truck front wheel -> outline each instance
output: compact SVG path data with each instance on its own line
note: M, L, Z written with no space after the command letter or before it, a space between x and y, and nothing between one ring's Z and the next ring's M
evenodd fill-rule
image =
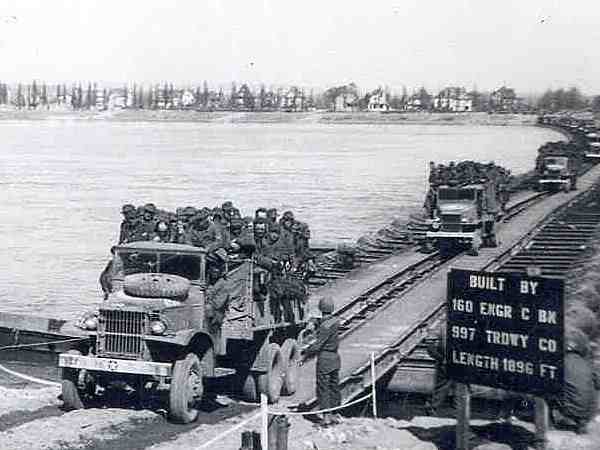
M61 380L63 407L67 410L71 410L84 409L86 405L85 403L86 397L90 392L88 392L79 388L80 383L79 380L81 374L79 369L68 368L66 367L62 369ZM70 350L66 353L77 355L82 355L78 350Z
M175 421L181 423L190 423L197 419L199 412L198 405L202 397L204 391L203 380L204 372L199 357L194 353L188 353L184 359L177 360L174 365L169 394L169 403L170 417Z

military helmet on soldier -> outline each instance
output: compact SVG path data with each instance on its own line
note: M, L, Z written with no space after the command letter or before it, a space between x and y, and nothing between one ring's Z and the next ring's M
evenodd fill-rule
M332 298L328 296L324 297L321 297L319 300L318 307L321 312L326 314L330 314L333 313L334 309L334 303Z
M148 203L144 205L143 208L144 213L148 213L154 215L157 213L157 209L155 205L152 203Z
M136 211L136 207L132 204L124 204L121 211L122 214L135 213Z
M591 350L590 347L590 343L589 339L585 333L579 329L571 326L565 327L565 352L568 353L570 352L578 354L584 358L588 356Z

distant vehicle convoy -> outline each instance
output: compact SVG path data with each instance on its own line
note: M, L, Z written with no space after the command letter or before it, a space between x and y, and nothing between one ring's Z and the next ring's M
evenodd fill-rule
M428 252L435 248L445 255L460 250L468 250L472 255L477 255L481 247L493 247L497 245L496 233L498 223L502 216L509 198L509 185L510 171L491 163L486 164L470 161L462 161L457 163L452 162L447 166L430 163L429 191L425 203L426 212L430 221L429 229L426 233L425 248ZM570 142L550 142L539 148L532 180L533 189L555 192L560 191L568 192L577 189L578 176L582 172L585 158L590 162L600 162L600 133L589 119L579 120L561 116L543 116L539 119L540 124L549 125L566 128L573 137Z

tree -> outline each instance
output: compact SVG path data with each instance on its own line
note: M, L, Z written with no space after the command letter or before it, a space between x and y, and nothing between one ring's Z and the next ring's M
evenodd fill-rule
M87 110L91 109L92 105L92 87L91 82L88 82L88 85L86 93L85 106Z
M45 81L42 85L40 97L40 104L45 107L48 108L48 105L47 88Z
M236 109L236 105L237 95L238 94L236 84L235 82L232 82L231 87L229 99L229 108L233 110L234 109Z
M144 90L143 85L140 85L138 97L138 108L143 109L145 104L144 101Z
M136 109L138 105L137 102L137 84L135 83L133 84L132 95L132 108L135 109Z
M207 108L208 106L209 100L210 94L209 96L209 91L207 81L204 81L203 84L203 92L202 103L203 107Z
M595 96L592 101L591 106L593 112L596 113L600 112L600 96Z
M76 85L73 85L71 91L71 106L73 109L77 109L77 89Z
M432 96L428 93L424 87L421 87L417 93L417 97L423 110L430 110L432 106Z
M31 93L29 101L30 107L35 109L38 105L38 89L37 85L36 80L33 80L31 89Z

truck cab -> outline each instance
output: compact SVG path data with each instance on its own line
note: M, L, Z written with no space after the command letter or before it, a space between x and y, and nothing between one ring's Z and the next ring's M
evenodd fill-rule
M79 325L89 336L89 340L71 351L59 355L59 365L62 369L63 400L68 409L84 408L87 400L114 384L127 385L135 389L169 392L169 415L177 422L187 423L196 419L199 411L197 405L204 394L204 379L222 374L245 373L243 384L257 396L257 380L264 374L260 387L278 397L281 384L274 386L281 377L281 373L272 373L272 360L278 358L278 371L283 371L281 349L272 345L297 335L303 326L301 305L296 305L297 324L276 323L269 297L255 294L265 290L269 272L255 265L253 257L237 259L233 264L215 262L204 248L181 244L140 241L112 247L110 290L98 309L82 317ZM294 341L287 344L287 363L298 354ZM253 370L257 379L250 377Z
M451 249L459 247L470 249L472 253L477 253L481 245L496 246L495 223L499 214L499 208L496 199L495 183L483 183L458 187L448 186L439 186L436 195L436 208L433 221L426 235L427 239L432 241L442 253L448 253Z
M539 170L540 174L538 182L541 190L551 190L556 191L561 189L566 192L576 189L577 172L574 166L574 158L566 154L555 154L551 155L546 155L541 158Z
M600 161L600 134L596 131L592 131L585 135L587 142L587 148L585 153L585 157L596 161Z

